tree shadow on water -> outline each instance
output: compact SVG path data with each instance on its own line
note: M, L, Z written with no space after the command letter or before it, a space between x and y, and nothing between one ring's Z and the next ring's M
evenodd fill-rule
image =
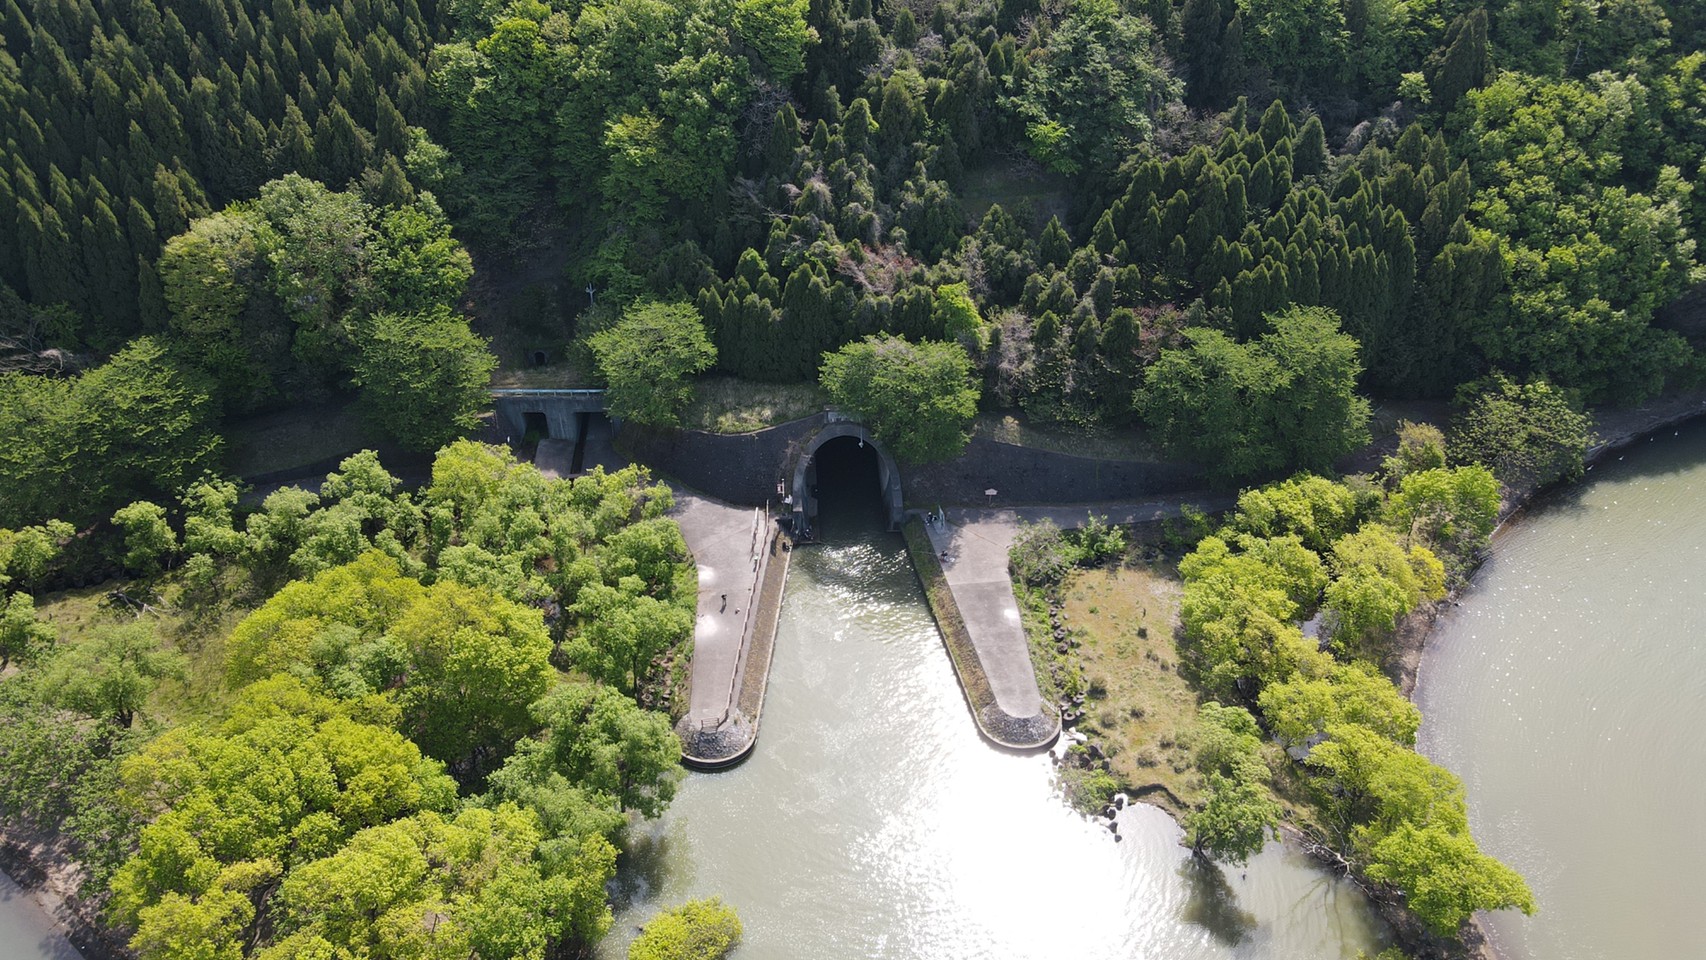
M659 897L671 872L672 838L667 831L638 826L631 830L619 858L616 875L607 886L607 892L617 912Z
M1183 921L1203 927L1219 942L1227 946L1238 946L1255 932L1258 922L1255 916L1238 905L1236 894L1227 880L1220 866L1202 857L1190 856L1178 867L1178 874L1186 883L1188 894L1181 916Z

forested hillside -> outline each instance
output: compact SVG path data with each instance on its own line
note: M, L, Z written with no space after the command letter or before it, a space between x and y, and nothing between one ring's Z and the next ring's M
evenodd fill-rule
M544 333L573 327L584 342L638 298L693 303L718 351L716 372L781 383L815 379L822 354L873 333L963 343L983 384L983 403L1082 428L1142 421L1145 370L1189 328L1216 329L1242 342L1265 334L1267 316L1292 305L1329 307L1358 346L1358 388L1379 397L1443 397L1493 371L1562 386L1580 404L1639 402L1698 369L1685 342L1651 323L1700 273L1693 239L1706 208L1694 185L1706 160L1704 17L1689 4L1335 0L921 4L784 0L621 2L215 2L165 8L150 0L104 5L58 1L4 7L0 77L7 162L0 190L0 272L8 366L51 375L94 363L139 333L164 334L172 361L213 379L205 388L220 415L240 415L355 388L376 316L416 316L409 337L441 307L460 315L467 279L443 274L391 302L375 251L311 268L274 234L329 251L355 237L447 238L442 216L496 268L536 243L568 247L568 269L542 301ZM306 224L284 230L260 187L287 174L318 181L371 213L310 206ZM294 288L301 271L335 273L341 292ZM433 339L447 358L481 351L447 332ZM255 294L222 294L226 277ZM577 306L590 283L599 307Z
M436 25L414 0L331 4L301 0L253 3L236 0L81 2L8 1L0 10L0 139L6 143L5 176L0 178L0 280L37 306L64 305L74 314L53 331L54 345L112 348L141 330L158 330L168 317L155 262L165 242L186 230L192 220L235 200L252 198L262 182L291 171L339 187L354 179L392 203L411 196L402 165L429 110L425 65Z
M823 351L876 331L939 339L950 335L937 292L964 282L995 337L980 350L996 402L1067 419L1130 417L1134 374L1181 325L1211 326L1245 338L1263 330L1262 316L1292 303L1329 305L1361 344L1367 388L1385 395L1442 396L1491 368L1558 379L1590 402L1641 400L1688 362L1680 341L1649 329L1653 311L1684 290L1697 266L1691 236L1703 209L1691 192L1704 158L1699 13L1648 4L1301 3L1071 4L1045 10L1015 3L873 7L864 3L738 4L723 18L714 4L519 6L459 25L465 41L438 48L433 69L470 226L503 231L537 194L551 191L588 245L578 273L617 295L694 298L715 336L723 371L766 380L811 378ZM992 167L1008 177L1071 177L1061 213L968 203L967 187ZM757 8L775 25L773 50L747 41Z

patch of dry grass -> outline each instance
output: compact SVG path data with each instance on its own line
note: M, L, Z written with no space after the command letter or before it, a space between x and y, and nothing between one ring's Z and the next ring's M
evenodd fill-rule
M248 610L220 601L203 607L184 599L180 588L169 574L159 585L113 582L51 594L38 603L38 615L58 631L61 643L74 640L101 626L142 620L151 626L163 646L177 651L186 658L186 672L181 680L166 680L156 689L146 714L170 724L217 713L228 698L224 680L224 638ZM149 607L146 611L110 598L112 591L120 591Z
M814 384L769 384L729 377L711 377L697 381L694 386L694 398L683 415L683 425L688 428L723 434L747 433L803 417L822 410L826 400Z
M1112 460L1148 460L1158 458L1158 453L1145 432L1139 427L1102 430L1091 433L1061 428L1037 426L1013 411L979 413L974 425L975 434L994 441L1088 458Z
M1181 585L1171 564L1134 564L1076 571L1069 575L1060 589L1067 624L1081 632L1082 644L1078 652L1086 691L1086 716L1078 728L1100 743L1111 758L1113 775L1132 788L1165 787L1144 798L1180 815L1176 800L1188 806L1201 799L1202 786L1190 747L1197 725L1198 694L1179 673L1179 655L1174 641Z

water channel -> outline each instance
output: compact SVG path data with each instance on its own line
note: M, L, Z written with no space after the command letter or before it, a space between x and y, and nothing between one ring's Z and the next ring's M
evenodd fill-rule
M1053 790L1047 756L1014 756L991 749L977 735L899 535L886 533L870 487L831 491L833 471L823 470L822 545L798 549L791 568L759 746L749 761L729 772L690 775L665 817L637 829L622 873L617 925L599 955L619 960L638 925L659 909L696 897L720 895L742 915L746 933L739 960L981 960L1268 958L1284 960L1352 958L1383 935L1356 891L1275 843L1243 869L1199 869L1180 842L1181 832L1164 813L1140 804L1122 814L1122 843L1066 807Z
M1425 715L1421 748L1466 780L1472 825L1483 846L1526 875L1539 901L1539 915L1492 917L1493 938L1506 960L1665 960L1706 957L1700 871L1706 855L1706 649L1706 433L1703 422L1637 444L1594 469L1588 482L1549 499L1501 535L1467 597L1438 626L1423 663L1418 701Z
M37 900L22 889L6 874L0 872L0 960L79 960L80 955L54 924Z

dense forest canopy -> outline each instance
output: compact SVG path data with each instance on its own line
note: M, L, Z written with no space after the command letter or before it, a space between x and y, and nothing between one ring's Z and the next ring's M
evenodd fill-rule
M1083 428L1155 422L1142 401L1146 367L1210 329L1247 344L1265 335L1267 316L1294 306L1329 308L1358 347L1358 391L1378 397L1443 397L1491 372L1559 387L1574 404L1635 403L1699 372L1692 348L1653 318L1701 275L1694 243L1706 206L1695 186L1706 160L1706 16L1679 2L1132 0L876 3L867 0L485 0L159 4L11 1L0 10L0 331L7 368L62 379L148 333L188 386L179 404L200 424L361 389L373 420L403 444L430 450L470 424L489 363L461 317L493 332L512 318L468 295L467 242L502 276L504 259L541 245L563 247L567 265L530 312L558 316L523 334L554 354L573 329L584 346L638 300L694 304L716 351L715 372L764 381L814 381L825 353L873 335L963 343L982 382L981 403ZM955 290L980 319L975 332L956 320ZM0 511L12 523L45 520L35 508Z
M1706 4L1666 0L0 0L0 808L11 821L62 827L94 897L144 957L365 956L535 957L598 939L610 922L603 890L628 816L656 816L673 796L679 747L665 714L674 659L692 632L693 572L663 489L638 469L553 482L503 449L468 442L497 362L491 339L576 360L633 421L673 422L702 374L820 385L911 461L955 455L980 405L1077 430L1144 428L1162 451L1230 484L1323 469L1368 439L1372 399L1456 399L1453 443L1410 424L1377 489L1302 477L1246 493L1232 519L1186 557L1184 629L1221 745L1199 764L1214 796L1189 824L1198 850L1235 859L1260 843L1276 813L1250 782L1258 733L1321 744L1301 770L1342 826L1339 844L1443 935L1474 907L1533 905L1520 881L1468 836L1461 785L1411 751L1416 719L1363 661L1403 615L1471 566L1496 514L1500 482L1542 482L1580 470L1586 405L1631 404L1698 381L1706 367L1665 309L1704 278L1696 242L1706 219ZM225 457L247 417L355 398L370 425L398 447L437 456L412 493L369 452L349 458L318 487L285 486L245 503ZM37 614L45 589L110 574L127 618L61 634ZM638 955L735 939L739 921L712 902L665 915ZM1295 621L1324 611L1329 652L1305 641Z

